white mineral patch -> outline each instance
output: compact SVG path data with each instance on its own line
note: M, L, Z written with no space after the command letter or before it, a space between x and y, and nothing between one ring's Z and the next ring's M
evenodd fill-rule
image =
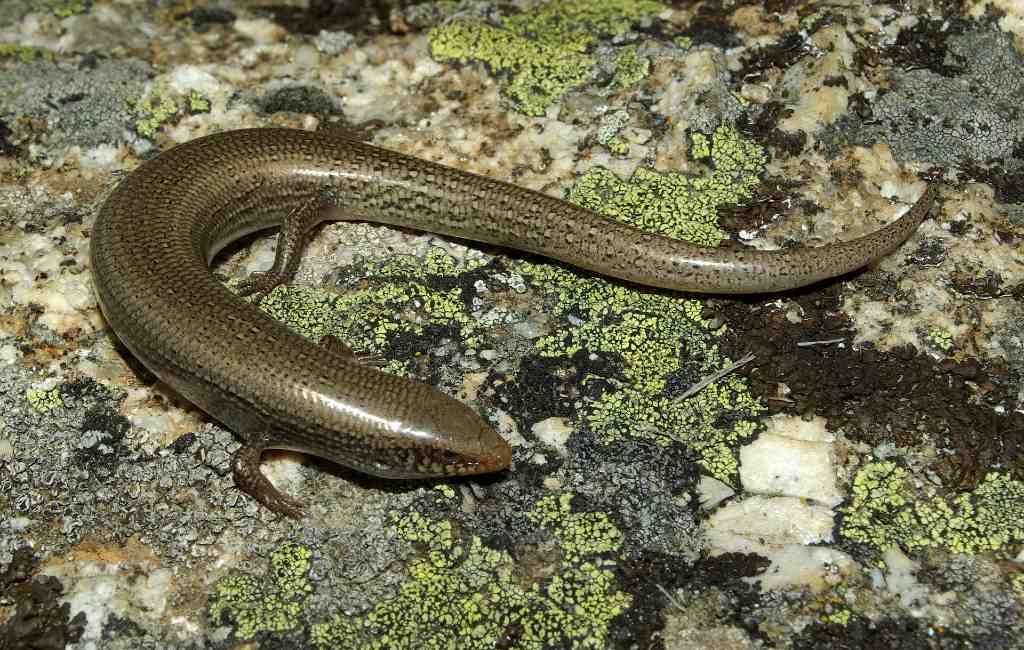
M793 586L805 585L813 589L823 589L832 584L841 581L843 576L852 573L857 564L849 556L840 551L825 547L811 547L792 545L783 548L768 556L772 563L762 575L752 579L759 581L763 590L781 589Z
M233 26L236 31L258 43L266 44L279 42L287 32L276 23L267 19L240 19L234 21Z
M16 346L8 344L0 346L0 363L5 364L14 364L21 356L21 352ZM1 326L0 327L0 335L7 336L13 335L13 332Z
M23 306L32 304L43 308L43 314L37 322L60 334L71 332L86 326L84 314L94 301L91 284L86 275L65 271L63 263L72 258L53 243L61 238L76 241L80 235L80 230L57 226L45 234L31 233L13 236L9 243L0 244L0 258L4 259L3 267L0 271L0 278L7 286L5 297L14 305Z
M853 560L841 552L827 548L807 545L832 542L833 514L829 508L792 497L775 497L753 496L740 501L728 504L712 515L705 525L705 532L712 555L730 552L755 553L769 559L771 564L763 575L750 579L760 581L762 589L768 590L793 586L807 586L814 589L824 588L836 574L849 572L854 565Z
M768 430L740 450L740 479L745 491L753 493L802 497L830 506L838 505L844 497L837 486L832 445L833 436L826 431L824 418L815 418L808 421L793 416L775 416L768 421Z
M127 397L120 408L132 425L147 432L143 444L150 452L169 444L183 434L197 430L201 425L200 412L188 407L186 402L177 402L181 408L167 407L154 400L154 389L130 387L127 390Z
M173 570L153 567L143 573L138 566L128 566L115 562L86 562L53 563L45 569L45 573L60 578L64 584L70 586L63 598L70 604L70 615L85 612L87 622L81 641L87 642L99 639L104 625L111 615L127 616L156 623L166 613L168 596L173 582Z
M763 554L793 544L800 545L832 541L833 513L829 508L811 504L801 499L790 497L775 497L753 496L725 506L710 517L707 526L708 539L713 548L723 552L758 553Z
M121 147L105 144L96 147L87 149L81 152L79 158L81 164L83 168L98 168L105 169L114 165L118 162Z
M713 510L717 505L735 494L733 488L719 480L709 476L702 476L697 488L698 489L700 504L706 510Z
M573 429L565 418L551 417L536 423L531 429L534 435L541 441L555 449L559 455L564 457L568 454L565 446Z
M883 557L887 570L884 577L885 588L894 595L898 596L902 605L909 608L927 601L929 590L917 581L915 573L921 568L898 548L893 547L884 552Z
M835 122L838 118L846 114L850 95L862 89L860 81L845 74L856 51L857 47L844 28L826 28L816 31L811 43L823 54L813 68L793 67L788 70L782 81L783 86L795 95L794 111L779 123L780 130L792 133L800 131L812 134ZM844 78L849 82L841 85L824 83L832 77Z

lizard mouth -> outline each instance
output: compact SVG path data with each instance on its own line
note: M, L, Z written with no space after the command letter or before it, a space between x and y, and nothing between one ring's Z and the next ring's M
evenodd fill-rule
M504 439L498 438L499 442L493 446L490 450L484 452L475 459L475 463L467 465L464 474L468 475L477 474L483 474L501 471L510 468L512 457L512 449Z

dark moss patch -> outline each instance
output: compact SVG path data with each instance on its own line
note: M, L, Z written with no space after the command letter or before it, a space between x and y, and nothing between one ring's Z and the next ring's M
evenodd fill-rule
M794 650L808 650L822 648L831 648L837 650L885 650L896 648L903 650L927 650L972 647L965 639L938 628L931 627L913 619L885 619L873 622L861 617L854 617L845 625L816 623L804 629L793 641Z
M514 384L502 383L497 388L498 398L495 403L507 412L513 415L521 429L528 435L528 425L550 417L572 417L576 411L573 403L577 397L569 387L578 385L582 372L569 359L532 356L521 359L519 370L516 374L517 380Z
M78 428L79 434L78 444L75 450L76 464L98 474L108 472L112 459L128 457L132 454L125 440L131 426L128 420L111 408L111 400L116 398L107 387L90 378L82 378L60 385L60 397L63 404L70 412L82 408L83 414Z
M292 33L312 35L318 34L321 30L334 31L343 30L358 34L375 34L385 31L388 26L391 11L414 4L414 0L374 0L367 2L359 0L310 0L307 7L298 7L282 5L269 6L263 9L273 20Z
M130 453L123 441L130 429L130 424L124 416L102 407L87 410L83 417L81 427L81 445L76 452L77 463L84 468L108 464L112 459Z
M18 148L12 143L10 139L13 134L11 130L3 120L0 120L0 156L11 156L13 157L19 154Z
M744 115L738 127L742 132L749 134L751 139L764 145L768 151L774 155L787 154L791 156L795 156L802 152L807 142L807 135L802 132L784 132L777 127L780 121L789 117L793 114L794 110L780 102L769 102L757 108L752 114Z
M258 103L260 111L266 114L282 112L308 113L320 115L339 115L343 113L334 100L322 90L313 86L303 85L290 85L270 91L260 99Z
M958 270L954 270L950 274L951 283L954 290L958 293L984 299L1003 297L1012 291L1006 283L1000 273L989 270L980 275L964 273Z
M1024 165L1024 140L1022 139L1015 148L1011 156L1012 160L1000 161L990 165L974 164L964 164L962 168L963 176L988 185L994 188L996 202L1018 206L1017 215L1024 215L1024 166L1018 167L1016 170L1007 169L1007 164L1017 160L1019 165ZM1017 216L1015 225L1024 227L1024 218ZM1013 213L1008 211L1008 219L1013 223L1015 218Z
M882 352L867 346L853 348L826 343L801 346L797 343L843 339L848 343L855 335L848 320L840 312L838 284L788 295L802 309L802 321L795 325L786 319L785 311L758 309L743 301L721 301L721 315L733 325L725 347L735 357L754 351L758 358L741 371L749 377L752 393L763 398L770 411L825 416L832 430L843 430L849 438L873 445L884 443L913 448L929 440L940 439L950 451L938 457L932 468L949 488L972 489L994 465L1006 468L1019 478L1024 464L1024 414L1014 412L1015 380L1008 368L995 361L937 361L911 347ZM780 383L791 391L783 397L778 394ZM1005 405L1005 415L995 411L997 405Z
M951 36L962 34L970 23L960 20L945 17L940 20L921 19L912 27L901 31L892 45L881 50L880 56L888 63L902 69L925 68L945 76L953 76L963 71L962 66L949 64L946 60L948 49L947 42Z
M761 184L754 192L754 200L742 205L726 204L718 208L719 227L728 232L755 231L773 221L778 214L791 212L795 210L802 210L804 214L813 215L821 210L809 201L793 200L794 195L800 186L799 182L782 178L774 178ZM804 138L800 133L801 146Z
M221 25L231 25L236 19L236 15L232 12L226 9L214 7L198 7L175 15L175 20L189 20L194 30L200 33L207 32L212 26Z
M70 614L70 604L61 602L63 591L60 581L55 577L35 575L40 561L27 546L15 550L12 561L0 573L0 602L14 603L14 609L10 616L0 627L0 649L63 650L64 646L79 642L85 626L85 612L80 612L72 618Z
M736 77L741 79L756 78L763 76L765 72L774 69L784 72L810 53L805 46L805 36L795 31L782 34L774 43L762 47L752 48L742 59L742 68Z
M431 323L423 325L421 333L406 331L396 333L385 347L384 354L387 358L410 359L409 365L417 378L432 385L442 385L443 376L451 362L447 357L428 353L446 341L461 341L461 336L458 325L446 325Z
M770 561L754 554L728 553L694 563L680 562L677 556L648 552L620 563L621 588L633 596L634 606L623 615L622 625L616 628L615 637L618 647L628 647L638 639L648 640L644 648L661 649L665 647L659 632L665 627L664 612L673 605L667 595L680 588L696 594L713 588L723 592L732 609L719 620L724 624L731 623L746 630L754 636L758 636L757 627L750 614L760 601L759 588L742 579L759 575L768 567Z
M184 454L188 453L192 447L197 441L197 436L195 432L189 432L176 438L171 444L167 446L168 450L175 454Z
M685 34L691 38L694 46L706 44L714 45L723 49L727 49L741 45L742 41L731 22L731 19L734 9L731 5L710 2L701 4L696 14L687 27Z
M107 619L103 627L101 634L101 638L105 641L111 641L123 639L144 639L147 635L146 630L141 626L130 619L111 614Z

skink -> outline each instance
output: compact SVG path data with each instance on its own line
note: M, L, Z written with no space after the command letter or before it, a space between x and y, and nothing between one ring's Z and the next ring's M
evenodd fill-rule
M771 251L707 249L642 231L550 196L330 134L270 128L224 132L196 139L147 161L122 181L101 208L91 234L91 268L101 310L123 344L161 380L241 436L244 443L232 461L235 484L275 512L301 517L302 502L278 491L258 469L263 449L294 450L322 457L372 475L397 479L490 473L510 466L511 448L487 422L464 404L423 384L374 370L341 347L325 348L300 337L227 289L210 271L210 260L227 244L251 232L281 225L277 254L271 272L246 284L245 292L263 292L294 275L305 233L324 220L369 220L529 251L614 278L680 291L725 294L773 292L798 287L855 270L894 250L914 231L928 211L937 190L933 183L903 217L865 237L822 247Z

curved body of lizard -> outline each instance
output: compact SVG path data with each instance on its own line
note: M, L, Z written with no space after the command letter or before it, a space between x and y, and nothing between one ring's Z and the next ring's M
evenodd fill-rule
M257 467L264 448L285 448L310 453L374 475L399 478L485 473L509 467L512 452L507 444L474 410L424 384L385 374L356 362L350 353L314 345L231 293L210 273L209 262L226 244L253 231L284 224L271 281L281 281L294 272L303 233L322 220L368 220L464 238L532 252L606 275L656 287L707 293L758 293L789 289L852 271L892 251L919 225L934 197L934 184L905 216L866 237L822 247L767 251L740 251L702 248L639 230L546 195L329 134L282 129L255 129L219 133L178 146L141 165L116 188L101 210L91 234L91 264L101 309L121 340L157 376L243 437L246 442L234 462L236 483L274 510L297 516L298 503L274 489Z

